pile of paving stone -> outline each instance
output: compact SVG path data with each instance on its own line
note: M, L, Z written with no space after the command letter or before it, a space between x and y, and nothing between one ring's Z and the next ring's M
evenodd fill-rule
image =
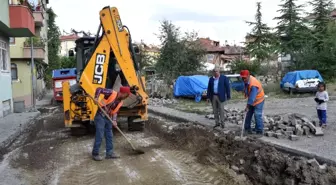
M177 103L177 100L173 99L157 98L151 98L149 101L149 105L157 106L161 106L164 105Z
M279 139L283 138L287 138L293 140L298 140L300 136L306 136L311 137L311 135L319 136L323 136L323 131L322 133L321 127L318 126L315 121L311 120L305 116L300 114L293 113L293 114L278 115L272 116L264 116L264 132L266 136L271 137L279 138ZM244 112L236 109L225 109L226 123L224 124L236 124L240 125L243 124ZM209 119L214 119L214 114L210 114L205 117ZM254 117L252 120L252 127L254 127Z
M280 116L279 115L270 117L264 117L265 133L265 135L269 137L284 138L288 138L292 140L298 140L300 136L301 136L305 135L309 137L312 135L318 136L322 136L324 135L321 129L322 128L318 126L315 121L311 120L305 116L303 115L297 114L293 113L295 114L288 114Z

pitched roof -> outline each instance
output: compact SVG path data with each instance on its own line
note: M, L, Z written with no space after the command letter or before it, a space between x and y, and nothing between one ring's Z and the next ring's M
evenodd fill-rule
M60 40L63 41L70 41L68 40L73 41L74 41L78 39L79 38L81 38L79 36L75 34L70 34L72 35L64 35L60 36Z
M236 55L242 53L242 55L245 51L243 47L239 46L225 46L224 49L224 53L227 55Z
M224 48L220 46L220 42L218 41L214 41L209 39L211 38L199 38L199 41L200 43L204 48L207 52L224 52Z

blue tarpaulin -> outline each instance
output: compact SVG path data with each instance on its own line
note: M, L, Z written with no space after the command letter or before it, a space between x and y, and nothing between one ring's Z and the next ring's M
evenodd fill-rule
M190 96L194 96L196 102L200 102L203 92L207 90L208 85L209 77L204 75L194 75L192 76L182 76L178 77L174 86L174 96L177 97Z
M318 78L322 83L323 79L322 76L320 74L317 70L302 70L300 71L295 71L289 72L285 75L280 83L280 87L283 88L285 83L289 83L294 87L295 87L295 83L299 80L309 79L314 78Z

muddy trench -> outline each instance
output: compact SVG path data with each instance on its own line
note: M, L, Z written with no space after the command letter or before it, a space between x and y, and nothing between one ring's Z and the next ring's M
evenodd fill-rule
M121 128L131 139L145 150L146 154L141 156L133 156L127 152L131 149L120 134L114 131L115 137L116 150L122 153L123 157L120 161L113 161L107 165L103 163L97 164L90 159L89 152L92 146L93 134L80 137L72 137L70 131L63 124L63 113L59 108L51 112L42 112L41 116L25 130L9 145L1 150L2 162L7 160L12 168L21 170L16 176L3 181L7 184L13 184L13 179L23 179L24 184L80 184L88 180L87 184L102 184L116 178L110 174L115 174L121 179L119 184L125 184L127 177L127 172L124 181L120 173L126 169L137 170L141 179L130 184L151 184L149 180L161 179L160 184L178 184L182 183L170 178L168 169L174 160L180 166L183 173L179 171L174 172L190 184L219 184L242 185L252 184L273 185L331 185L336 184L336 168L332 166L322 166L315 163L306 158L285 153L277 150L273 147L249 138L240 141L233 132L221 133L197 124L184 122L180 120L173 120L150 114L150 120L146 123L144 132L128 132L125 124L121 123ZM109 165L118 167L122 164L127 166L117 169L110 169ZM151 169L157 169L157 174L150 173ZM104 171L105 177L95 171ZM4 178L10 171L4 171ZM159 156L153 154L160 154ZM160 175L166 173L164 176Z
M273 185L332 185L336 184L336 168L332 166L322 166L310 161L307 158L293 155L279 151L272 146L262 143L251 138L244 140L240 140L234 133L230 132L227 134L215 132L203 126L193 123L181 122L177 124L161 117L152 116L146 125L146 132L153 134L165 140L168 145L175 149L181 149L186 151L197 157L197 161L206 165L211 165L222 169L223 175L227 178L234 178L237 176L228 173L227 168L233 169L237 175L244 175L252 184Z

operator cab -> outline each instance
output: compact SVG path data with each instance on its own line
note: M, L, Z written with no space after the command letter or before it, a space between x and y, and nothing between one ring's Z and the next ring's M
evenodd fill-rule
M93 48L95 41L95 37L94 37L85 36L80 38L75 41L76 45L75 50L76 53L75 54L73 50L69 50L68 56L75 56L76 54L76 61L77 77L77 81L79 81L81 75L84 70L85 67L90 55L91 50L89 49Z
M95 49L95 37L85 36L83 36L75 41L76 45L75 50L75 54L73 50L69 50L68 56L76 56L77 81L79 81L80 77L86 66L88 61L90 60L91 54L93 49ZM116 59L115 58L113 54L110 55L109 64L107 78L106 88L108 88L112 89L115 82L118 76L120 77L121 83L124 87L128 85L123 73L120 69ZM138 46L136 44L132 44L134 49L136 63L138 64L139 60L139 56L140 50Z

